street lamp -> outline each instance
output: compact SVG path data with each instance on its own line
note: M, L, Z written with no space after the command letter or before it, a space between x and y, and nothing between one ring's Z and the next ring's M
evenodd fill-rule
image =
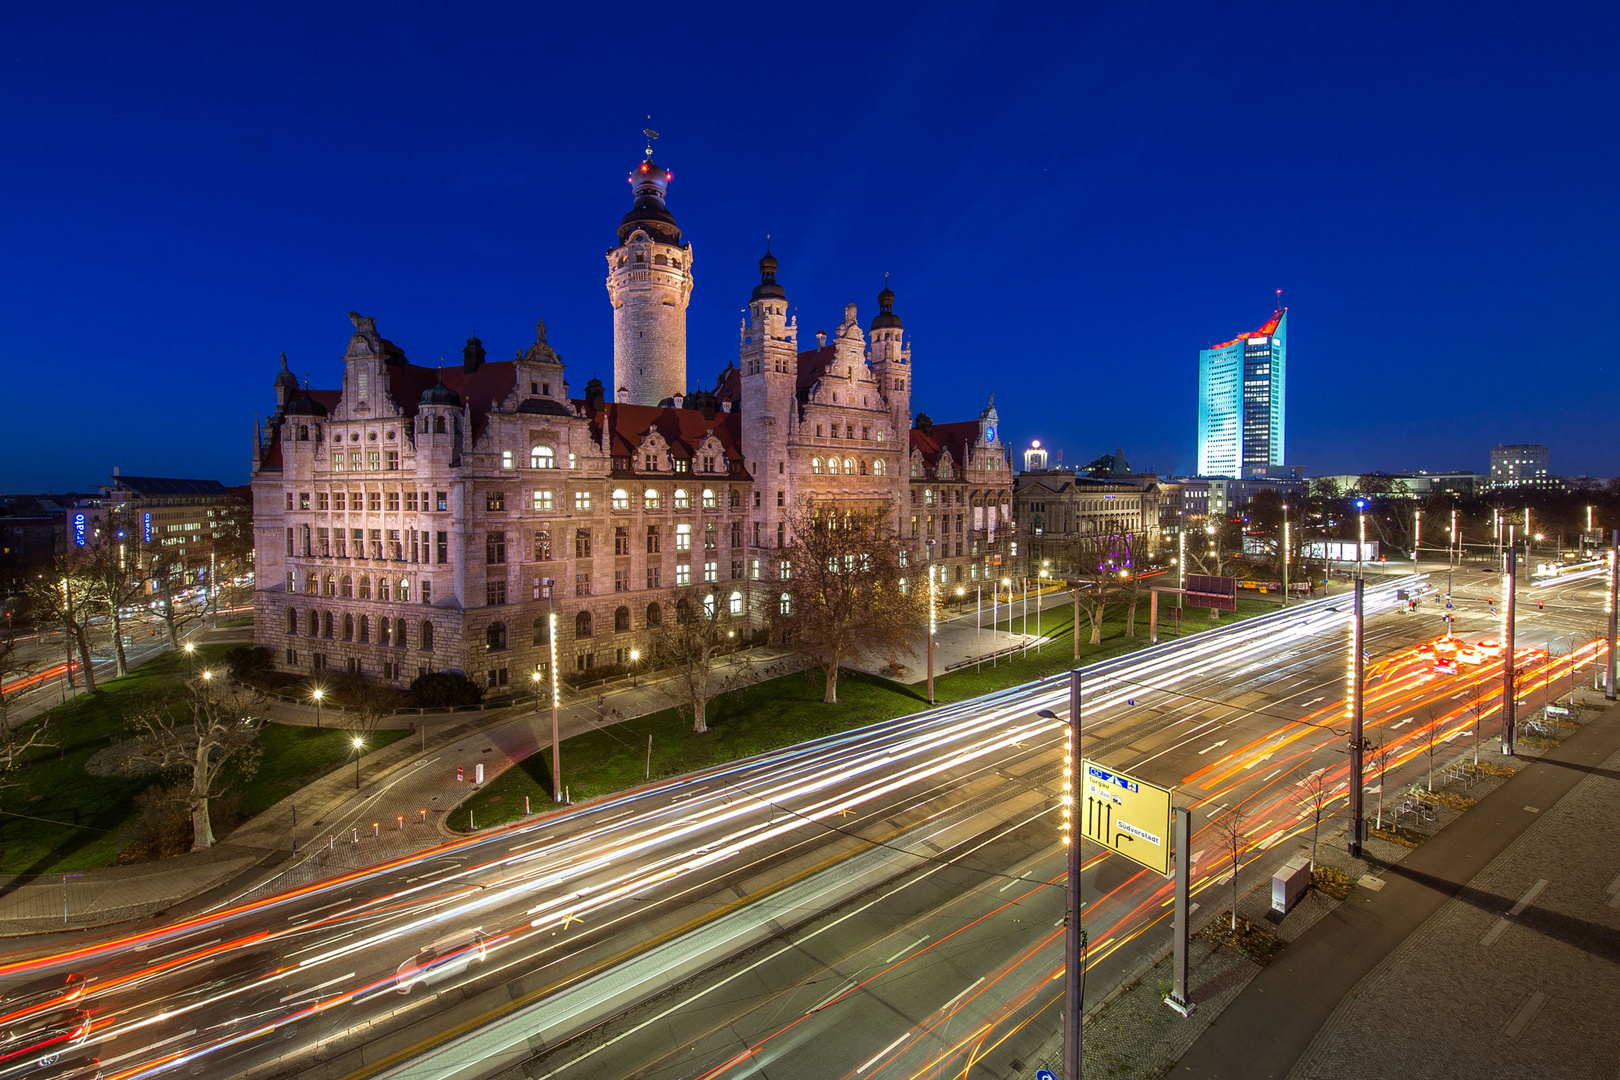
M631 665L632 683L633 689L637 684L638 667L641 654L639 649L635 648L631 648L629 654L629 658Z
M1282 570L1282 606L1286 608L1288 593L1288 570L1291 553L1288 513L1289 507L1285 502L1282 506L1283 514L1283 547Z
M929 538L926 545L928 561L927 567L928 577L928 636L925 645L928 701L930 705L935 704L933 661L934 641L936 630L936 610L935 591L934 538Z
M311 691L311 696L315 705L316 715L316 724L317 730L321 730L321 707L324 694L324 689L317 687Z
M356 753L356 791L360 791L361 774L360 761L361 753L364 744L363 739L359 736L352 737L352 744Z
M562 799L559 726L558 719L560 700L560 682L557 661L557 618L554 608L555 579L544 579L548 609L549 672L552 692L551 709L552 733L554 802L560 803Z
M1358 499L1355 504L1358 510L1359 526L1359 537L1357 557L1357 578L1363 577L1363 570L1365 539L1365 514L1366 500Z

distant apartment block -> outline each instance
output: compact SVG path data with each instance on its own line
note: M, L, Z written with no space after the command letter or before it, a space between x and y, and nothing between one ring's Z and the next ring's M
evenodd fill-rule
M1554 486L1558 481L1549 473L1549 449L1546 445L1534 444L1500 444L1491 450L1490 483L1492 487L1543 487Z

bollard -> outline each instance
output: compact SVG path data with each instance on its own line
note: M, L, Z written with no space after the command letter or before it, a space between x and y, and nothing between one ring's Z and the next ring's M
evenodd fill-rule
M375 839L380 836L380 822L373 822L373 835Z
M333 834L329 834L329 851L334 850L335 842L335 837Z
M352 831L351 843L358 844L358 832L357 827L351 829L351 833Z
M571 805L571 797L569 793L569 789L565 784L564 805Z
M460 783L464 782L464 767L458 765L456 769L456 781Z
M403 831L403 815L396 815L397 831Z
M419 822L425 823L425 819L427 811L425 807L419 810Z
M473 811L469 808L469 831L474 831L476 827L474 823Z
M531 813L530 804L530 797L527 795L525 795L525 815L527 816Z

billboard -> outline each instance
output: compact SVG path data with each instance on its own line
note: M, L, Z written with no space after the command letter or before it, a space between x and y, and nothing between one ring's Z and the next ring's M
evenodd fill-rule
M1171 794L1169 790L1104 767L1088 759L1083 762L1083 777L1081 817L1083 836L1161 875L1169 876L1171 872Z
M1235 578L1188 574L1185 579L1185 603L1190 606L1230 611L1236 611L1237 582Z

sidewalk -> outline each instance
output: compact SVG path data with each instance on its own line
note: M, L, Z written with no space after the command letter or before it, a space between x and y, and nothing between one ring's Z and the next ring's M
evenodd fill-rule
M1620 904L1616 904L1620 849L1605 832L1620 804L1620 712L1612 707L1512 777L1400 861L1391 862L1308 929L1246 985L1182 1056L1173 1075L1192 1078L1361 1077L1365 1075L1614 1077L1620 1038L1603 1004L1620 992Z

